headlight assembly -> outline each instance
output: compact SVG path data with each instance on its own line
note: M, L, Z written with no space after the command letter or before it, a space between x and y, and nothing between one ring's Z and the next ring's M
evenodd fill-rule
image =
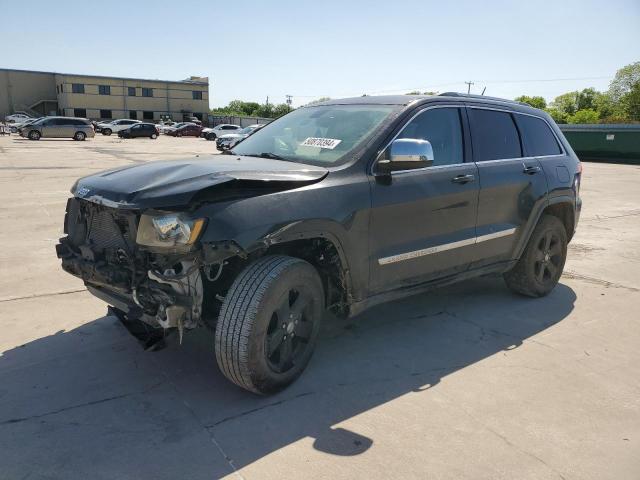
M152 247L176 248L191 246L196 242L203 230L205 219L192 219L181 213L170 214L142 214L138 227L136 243L140 245Z

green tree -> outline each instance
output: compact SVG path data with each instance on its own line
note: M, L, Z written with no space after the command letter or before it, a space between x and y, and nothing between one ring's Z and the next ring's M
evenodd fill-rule
M543 97L539 96L529 96L523 95L516 98L515 97L515 101L523 102L535 108L544 109L547 107L546 101Z
M577 110L582 110L589 109L596 110L596 104L597 98L602 94L593 88L586 88L576 94L576 102Z
M624 111L628 120L636 122L640 121L640 81L637 81L631 88L629 92L624 95L621 99L621 103L623 106Z
M416 90L408 92L404 95L421 95L421 92Z
M612 99L616 102L620 101L624 95L630 92L635 84L640 83L640 61L625 66L617 71L614 78L610 84L609 93Z
M319 103L321 103L332 99L329 97L320 97L320 98L313 100L307 103L306 105L313 105Z
M285 103L280 103L282 104L275 105L273 109L273 118L277 118L284 115L288 113L291 109L289 105Z
M560 112L567 115L571 115L575 114L577 110L578 96L578 92L574 91L563 94L555 98L551 105L552 107L556 109Z
M592 109L585 109L581 110L578 110L574 115L570 115L567 119L568 123L575 124L595 124L599 122L599 117L598 112Z
M561 124L566 124L567 122L568 115L563 112L562 112L556 108L549 108L545 109L556 123Z

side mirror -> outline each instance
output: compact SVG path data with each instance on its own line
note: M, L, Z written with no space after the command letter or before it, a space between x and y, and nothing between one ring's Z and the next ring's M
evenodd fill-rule
M433 165L434 159L433 150L430 142L426 140L405 138L406 139L397 139L392 142L388 151L388 158L377 161L377 173L385 175L395 171L409 170L423 168Z

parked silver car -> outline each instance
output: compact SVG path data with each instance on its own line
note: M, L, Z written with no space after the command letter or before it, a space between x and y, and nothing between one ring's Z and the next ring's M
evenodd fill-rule
M231 149L240 142L261 128L265 126L264 124L254 124L239 130L235 133L227 134L219 136L216 140L216 146L217 150L222 151Z
M88 138L93 138L95 134L93 127L88 119L69 117L45 117L21 129L20 135L31 140L38 140L41 138L71 138L78 141L82 141Z

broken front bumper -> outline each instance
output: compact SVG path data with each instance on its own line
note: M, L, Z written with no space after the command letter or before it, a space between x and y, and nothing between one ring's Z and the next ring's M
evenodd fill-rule
M138 319L156 328L175 328L179 330L195 328L200 322L202 313L203 289L199 257L198 253L172 254L160 254L141 249L135 243L138 215L134 212L122 211L74 198L68 201L65 223L65 235L56 247L57 255L62 261L62 268L69 273L82 279L91 293L126 314L129 319Z

